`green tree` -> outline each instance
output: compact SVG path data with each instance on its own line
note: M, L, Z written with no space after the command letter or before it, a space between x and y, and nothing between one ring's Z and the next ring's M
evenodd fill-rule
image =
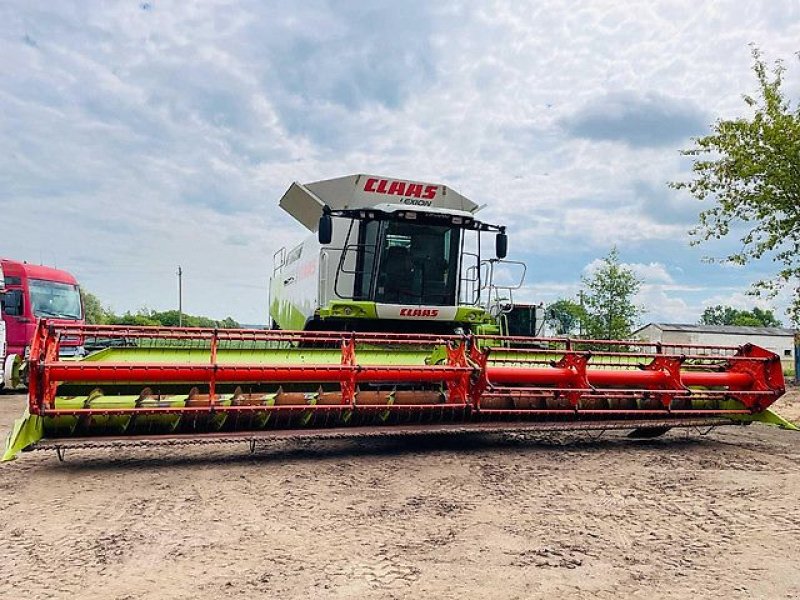
M717 306L707 307L703 313L700 320L700 324L709 325L759 326L770 327L779 327L783 325L775 316L772 310L763 310L757 307L750 311L737 309L729 306L715 305Z
M742 232L740 248L719 260L739 265L770 256L779 266L775 278L755 283L753 293L775 294L785 285L796 285L789 314L795 323L800 323L800 225L800 107L790 105L782 88L785 66L777 60L771 68L763 61L759 49L753 46L753 69L760 87L756 96L744 95L744 101L752 111L750 117L716 121L710 135L694 139L694 148L682 151L683 155L694 157L693 178L688 181L670 183L673 188L687 190L699 200L712 200L715 204L701 213L698 226L691 231L692 245Z
M134 314L129 311L122 315L113 315L109 321L109 324L122 325L145 326L157 326L162 324L149 316L149 311L141 309Z
M173 327L178 327L180 321L184 327L225 328L241 328L240 324L229 316L220 321L202 316L197 316L184 313L180 320L178 310L156 311L143 307L135 313L128 312L120 316L112 315L108 317L107 322L112 324L129 325L143 325Z
M555 324L555 333L559 335L570 335L576 333L580 328L581 323L586 322L586 312L581 304L568 299L559 299L548 306L546 313L549 320Z
M219 321L203 316L197 316L184 313L181 318L177 310L170 310L161 312L151 312L150 317L156 320L161 324L165 326L177 327L180 321L184 327L223 328L237 328L241 327L239 323L229 317Z
M144 307L134 312L128 311L121 315L117 315L109 308L104 306L97 296L81 287L80 292L84 308L85 319L88 324L104 324L177 327L179 323L179 314L177 310L157 311ZM219 321L207 317L191 315L183 313L182 324L186 327L225 328L241 328L241 324L229 316Z
M112 321L114 316L111 310L103 306L99 299L93 294L81 286L79 289L84 309L84 317L87 324L106 324Z
M641 287L641 282L632 271L620 262L617 250L615 246L606 257L602 259L602 264L590 276L581 278L584 286L583 296L586 313L585 332L591 339L628 339L642 311L632 300Z
M238 329L242 327L242 325L229 316L222 320L217 323L220 328L231 329Z

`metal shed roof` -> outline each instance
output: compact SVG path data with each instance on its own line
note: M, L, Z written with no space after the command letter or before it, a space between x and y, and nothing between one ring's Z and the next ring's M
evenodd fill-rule
M796 331L790 328L774 327L744 326L716 325L688 324L658 323L651 323L636 330L634 334L639 333L647 327L652 326L656 327L664 331L674 331L715 334L740 335L787 336L794 336Z

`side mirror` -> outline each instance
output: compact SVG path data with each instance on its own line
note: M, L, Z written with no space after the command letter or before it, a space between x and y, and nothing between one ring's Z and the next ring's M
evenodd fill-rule
M507 255L508 243L508 239L507 235L504 231L500 231L496 236L496 257L499 259L504 259Z
M327 212L324 212L320 217L318 229L318 240L321 245L331 244L333 228L331 215Z

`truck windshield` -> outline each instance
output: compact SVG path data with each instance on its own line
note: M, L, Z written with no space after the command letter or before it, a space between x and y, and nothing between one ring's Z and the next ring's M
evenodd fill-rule
M79 290L77 285L36 279L29 279L29 289L31 302L34 315L38 317L52 317L65 319L78 320L82 319L82 311Z
M381 242L380 261L375 292L375 301L386 303L450 306L455 304L460 233L459 229L446 226L420 225L403 222L391 221L386 224Z

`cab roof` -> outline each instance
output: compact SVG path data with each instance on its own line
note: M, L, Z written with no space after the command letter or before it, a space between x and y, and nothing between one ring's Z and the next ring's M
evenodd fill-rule
M77 281L74 276L65 271L50 267L41 265L37 265L15 260L0 258L3 273L7 277L12 276L23 277L76 285Z
M427 209L433 212L456 214L461 213L473 214L479 209L478 205L446 185L374 175L357 174L338 178L318 181L306 184L294 182L284 194L279 204L287 212L312 232L317 230L319 219L325 206L333 210L349 210L367 208L374 208L380 205L399 205L414 209Z

